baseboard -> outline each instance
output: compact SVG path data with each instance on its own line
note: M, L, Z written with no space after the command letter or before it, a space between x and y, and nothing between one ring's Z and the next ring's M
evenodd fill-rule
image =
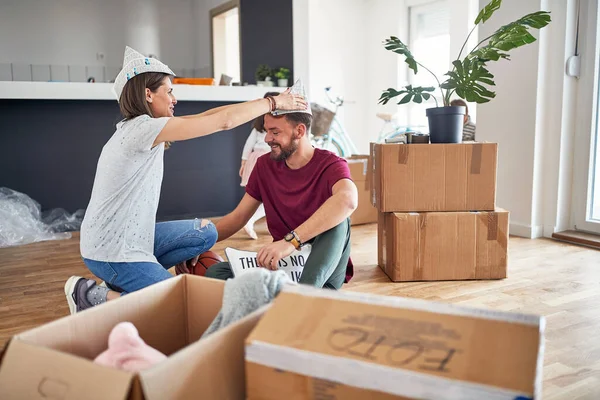
M543 233L543 226L533 226L512 222L509 226L509 231L510 235L515 236L533 239L537 238L542 237Z

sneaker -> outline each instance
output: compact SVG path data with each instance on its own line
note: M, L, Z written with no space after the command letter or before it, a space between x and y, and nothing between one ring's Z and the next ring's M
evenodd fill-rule
M255 240L259 239L258 238L258 236L253 226L249 225L245 225L244 228L245 232L247 233L249 237Z
M96 281L77 276L71 276L66 283L64 289L71 314L93 307L93 306L87 299L86 295L89 289L96 285Z

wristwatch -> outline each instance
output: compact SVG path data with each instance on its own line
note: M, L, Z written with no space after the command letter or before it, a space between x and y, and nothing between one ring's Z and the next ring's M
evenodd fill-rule
M302 247L303 243L301 242L299 237L296 233L295 231L292 231L285 235L284 239L288 242L294 245L294 247L298 250Z

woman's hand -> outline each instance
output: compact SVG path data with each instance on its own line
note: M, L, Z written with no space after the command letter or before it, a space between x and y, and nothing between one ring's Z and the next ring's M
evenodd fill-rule
M246 164L247 161L246 160L242 160L241 162L241 166L239 172L239 176L242 177L243 175L243 174Z
M309 108L304 97L299 95L290 93L290 87L287 90L278 95L273 97L275 104L277 110L301 110Z

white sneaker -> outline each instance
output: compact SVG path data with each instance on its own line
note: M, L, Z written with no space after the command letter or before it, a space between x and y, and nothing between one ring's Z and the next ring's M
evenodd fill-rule
M254 226L246 225L244 226L244 230L248 235L249 237L255 240L259 239L258 238L258 236L256 232L253 227Z

